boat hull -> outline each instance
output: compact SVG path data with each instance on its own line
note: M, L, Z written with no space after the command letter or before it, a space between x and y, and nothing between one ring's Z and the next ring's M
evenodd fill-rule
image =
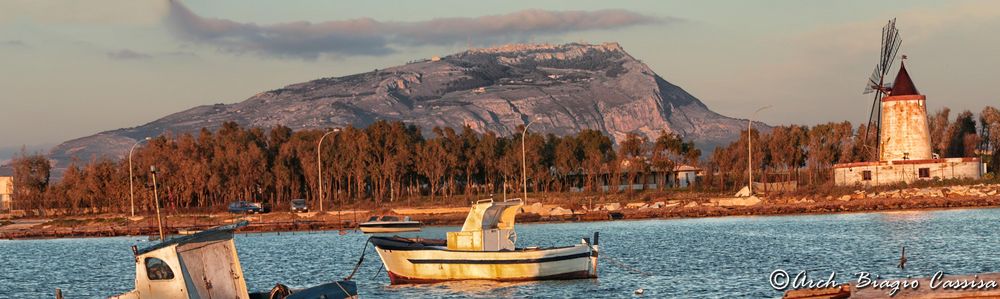
M387 233L406 232L410 232L421 231L421 226L411 227L389 227L373 226L365 227L363 226L359 229L364 233Z
M412 221L403 221L399 222L370 222L362 223L358 226L360 230L365 233L385 233L406 232L421 231L422 224L420 222Z
M596 250L589 245L585 244L556 248L489 252L485 251L456 251L434 246L400 246L399 239L373 237L373 241L389 275L392 284L404 284L427 283L462 280L524 281L545 280L558 280L596 278Z

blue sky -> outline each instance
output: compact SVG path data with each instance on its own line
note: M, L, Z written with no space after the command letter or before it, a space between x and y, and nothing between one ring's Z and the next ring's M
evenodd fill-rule
M1000 1L610 1L338 1L186 0L171 5L168 1L102 0L7 0L0 3L0 125L6 130L0 138L0 150L21 147L38 148L106 130L135 126L196 105L239 102L259 92L322 77L345 75L465 50L467 42L479 47L511 42L566 43L615 41L666 79L686 89L720 114L743 118L760 106L775 105L758 117L769 124L813 124L830 121L866 119L870 98L861 94L863 84L877 59L880 29L889 18L897 17L910 72L932 111L944 106L977 112L985 105L998 105L993 70L1000 66L1000 39L991 37L1000 29ZM565 18L557 24L544 22L551 17Z

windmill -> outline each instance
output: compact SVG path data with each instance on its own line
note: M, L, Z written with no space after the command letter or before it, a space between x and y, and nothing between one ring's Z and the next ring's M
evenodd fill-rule
M874 93L874 99L871 106L870 113L864 137L864 145L868 145L868 136L872 129L873 117L875 122L875 134L876 142L875 153L870 156L877 159L880 148L881 138L881 108L880 106L882 98L891 92L891 84L884 81L894 61L901 42L898 32L895 25L895 19L891 19L882 30L882 38L880 55L879 60L867 82L863 94L869 94Z

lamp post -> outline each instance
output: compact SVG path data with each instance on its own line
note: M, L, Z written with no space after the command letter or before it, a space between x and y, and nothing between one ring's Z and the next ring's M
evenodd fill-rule
M150 141L152 137L146 137L138 141L132 146L129 152L128 158L129 166L130 195L131 217L135 217L134 195L133 176L132 155L134 150L141 142L146 141Z
M317 192L319 196L319 211L322 212L323 210L323 202L322 171L321 148L324 139L329 135L340 131L339 127L325 133L320 139L317 145L317 159L318 179L317 181L318 185Z
M523 188L524 196L523 200L527 203L527 188L526 165L526 153L525 149L526 133L530 125L535 122L539 118L533 118L530 122L525 125L522 132L522 170Z
M756 110L748 121L748 181L748 185L749 195L753 197L753 185L752 187L753 180L752 171L753 167L752 158L752 146L751 148L752 141L751 136L752 123L752 119L756 117L757 113L761 111L772 107L768 104L767 106L761 107Z

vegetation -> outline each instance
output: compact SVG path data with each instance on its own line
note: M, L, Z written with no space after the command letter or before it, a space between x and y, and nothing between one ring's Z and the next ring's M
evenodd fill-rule
M327 136L321 150L325 206L362 203L378 205L399 201L414 205L468 200L506 192L514 194L522 192L521 135L499 136L492 132L478 133L468 127L458 131L448 128L434 128L432 137L426 139L418 128L398 122L377 121L365 129L349 127ZM222 210L232 200L248 200L271 203L274 207L285 206L293 198L308 198L314 206L318 205L317 143L327 130L294 131L281 125L269 129L245 128L228 122L215 132L203 129L196 134L162 135L135 149L133 161L135 203L138 211L150 211L153 206L150 166L156 166L159 198L163 206L174 211ZM615 148L611 139L596 130L583 130L574 135L560 137L529 132L524 138L529 192L567 192L573 187L596 193L604 183L615 185L635 182L653 170L672 169L681 164L701 166L706 172L695 188L711 191L732 191L745 185L747 170L747 132L728 146L719 147L703 160L695 144L665 131L652 141L640 134L628 134ZM869 160L873 155L874 137L865 142L865 125L854 128L848 121L811 126L778 126L764 134L753 129L749 135L754 145L753 167L756 181L797 181L802 191L832 187L831 171L833 164ZM49 184L50 167L46 156L23 153L12 161L15 175L15 209L57 209L70 213L126 212L130 209L128 160L93 159L86 163L72 162L59 182ZM1000 148L1000 110L986 106L977 121L967 110L951 122L947 108L929 116L933 151L947 157L981 157L994 172L1000 164L996 149Z
M491 132L478 133L468 127L458 132L449 128L434 128L432 138L425 138L416 127L397 122L378 121L364 129L349 127L327 136L321 149L325 206L363 202L379 205L385 202L423 198L438 202L459 199L463 201L506 191L514 194L522 192L521 134L501 137ZM140 212L153 209L151 166L157 167L157 191L163 207L174 210L222 210L230 201L243 200L270 202L274 207L285 206L293 198L309 198L316 206L318 178L317 144L326 131L306 130L294 132L283 125L269 129L243 128L234 123L226 123L215 132L204 129L197 134L166 135L157 137L136 149L133 158L135 204ZM601 174L634 177L650 170L640 161L653 149L655 165L665 166L697 162L700 154L692 144L665 132L654 145L638 135L630 135L618 152L614 151L611 139L597 131L585 130L576 135L561 137L531 133L524 137L529 190L533 192L563 191L572 186L595 190ZM72 213L128 212L130 208L129 170L128 160L92 159L89 163L71 162L58 183L48 185L49 169L45 156L23 154L14 161L17 178L29 183L16 185L19 191L15 209L56 209ZM627 160L637 162L630 167L617 167Z

